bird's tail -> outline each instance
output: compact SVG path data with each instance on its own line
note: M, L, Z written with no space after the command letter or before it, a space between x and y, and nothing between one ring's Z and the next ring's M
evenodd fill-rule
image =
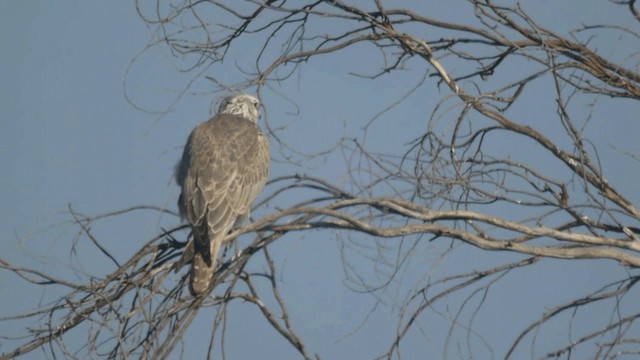
M205 235L203 238L196 236L194 240L194 253L190 277L190 291L193 296L199 296L206 295L210 287L216 266L216 261L222 238L218 236L209 237Z
M212 279L214 270L213 266L209 266L203 258L201 254L195 254L193 259L190 280L190 285L189 289L192 295L196 297L203 295L206 291Z

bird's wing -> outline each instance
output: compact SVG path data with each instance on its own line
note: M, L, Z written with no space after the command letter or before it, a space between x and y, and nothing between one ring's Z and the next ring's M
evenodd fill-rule
M219 114L211 120L199 125L191 134L184 153L182 162L177 171L178 182L182 182L183 190L180 201L181 212L194 227L194 251L192 282L192 292L201 293L207 288L215 267L216 257L224 237L232 227L238 217L249 212L252 201L262 188L266 180L269 155L267 141L252 122L232 115ZM180 173L184 163L188 164L183 177Z
M229 204L237 215L248 215L250 211L253 200L261 191L265 185L268 173L269 158L270 158L268 143L266 137L262 135L256 126L252 124L248 124L237 137L237 143L243 151L239 152L236 165L237 172L234 183L230 186L229 193L234 196L228 196Z

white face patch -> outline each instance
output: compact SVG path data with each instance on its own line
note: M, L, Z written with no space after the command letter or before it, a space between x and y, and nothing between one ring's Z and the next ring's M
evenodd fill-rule
M256 123L259 116L259 112L258 110L260 103L258 99L253 96L246 94L239 94L230 96L224 99L219 108L219 113L235 115L241 116L255 123Z

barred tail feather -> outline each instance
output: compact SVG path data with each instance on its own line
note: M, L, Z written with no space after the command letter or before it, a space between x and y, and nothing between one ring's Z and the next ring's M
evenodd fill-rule
M221 246L222 238L219 236L208 237L210 240L204 242L194 241L194 256L192 261L192 265L190 277L190 291L193 296L201 296L206 295L213 280L213 276L216 268L218 252Z
M215 267L215 260L209 265L204 259L202 253L196 253L193 258L190 279L190 285L189 289L192 295L197 297L205 294L212 280Z

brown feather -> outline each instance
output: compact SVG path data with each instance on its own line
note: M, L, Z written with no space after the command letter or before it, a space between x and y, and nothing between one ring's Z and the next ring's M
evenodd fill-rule
M190 290L195 297L206 294L210 289L216 265L216 259L224 237L239 220L248 217L253 199L259 194L266 182L269 162L269 149L267 141L254 122L241 116L220 113L211 119L197 126L192 132L185 147L181 161L176 168L176 179L182 190L178 203L180 215L192 225L194 238Z

